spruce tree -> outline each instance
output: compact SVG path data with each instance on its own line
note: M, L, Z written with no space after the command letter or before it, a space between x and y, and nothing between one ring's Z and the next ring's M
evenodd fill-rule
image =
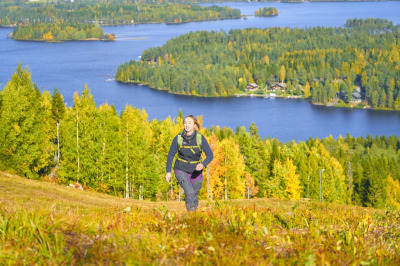
M7 84L2 92L2 96L0 114L0 143L0 167L7 170L13 170L19 174L31 178L36 178L46 173L49 165L50 150L52 145L48 138L49 134L47 124L48 119L46 109L51 105L46 104L38 88L32 83L30 73L19 64L11 79Z

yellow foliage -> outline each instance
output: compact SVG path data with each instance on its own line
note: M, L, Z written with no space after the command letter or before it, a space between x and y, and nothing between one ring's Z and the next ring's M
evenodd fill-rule
M288 157L285 162L284 167L286 171L286 188L285 192L287 193L287 198L295 200L300 199L301 188L300 183L299 174L296 174L296 167L293 163Z
M400 209L400 185L398 180L394 180L390 174L389 174L386 180L386 185L387 195L386 204L389 206L397 208L395 209Z
M263 57L263 62L264 60L265 64L269 65L270 61L269 57L267 55Z
M54 37L51 32L46 32L48 33L44 33L42 37L42 39L47 41L51 41L55 38Z
M204 181L205 183L209 183L209 187L210 195L211 199L220 199L223 197L224 187L224 177L226 170L226 168L224 164L225 158L222 148L216 136L213 133L209 141L210 147L214 154L214 158L208 166L209 168L207 172L210 176L206 175ZM206 190L203 190L203 193L206 193ZM206 180L209 179L209 182Z
M245 190L244 173L245 167L244 163L243 156L240 152L239 146L233 138L225 138L221 143L225 157L225 163L226 171L225 175L227 180L228 194L228 198L242 198L244 194Z
M306 98L310 97L311 93L310 90L310 86L307 80L305 87L304 85L304 92L303 90L304 96L304 98Z

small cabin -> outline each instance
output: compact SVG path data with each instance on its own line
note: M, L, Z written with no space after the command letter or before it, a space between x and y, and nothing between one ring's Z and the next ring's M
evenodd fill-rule
M256 91L258 89L258 85L255 83L249 83L246 87L246 91Z
M352 98L351 103L358 104L362 102L362 97L361 92L357 91L352 93Z
M271 85L269 90L272 91L278 91L285 90L286 87L284 83L275 83Z

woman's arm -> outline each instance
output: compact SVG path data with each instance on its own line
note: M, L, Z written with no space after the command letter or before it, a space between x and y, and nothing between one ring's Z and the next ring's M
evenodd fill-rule
M177 136L175 136L171 144L168 154L166 168L166 172L168 173L172 172L171 171L173 159L175 155L177 152Z

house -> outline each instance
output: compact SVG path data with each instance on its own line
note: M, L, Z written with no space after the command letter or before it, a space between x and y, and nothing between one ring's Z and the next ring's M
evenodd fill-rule
M354 104L358 104L362 102L362 96L360 91L356 91L352 93L352 100L350 102Z
M269 89L269 91L278 91L285 90L286 86L284 83L275 83L271 85Z
M258 89L258 85L255 83L249 83L246 87L246 91L256 91Z

